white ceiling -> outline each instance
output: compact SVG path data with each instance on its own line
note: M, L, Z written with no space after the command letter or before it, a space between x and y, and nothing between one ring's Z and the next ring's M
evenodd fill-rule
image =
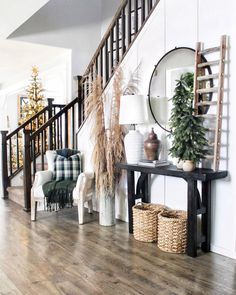
M21 25L37 11L50 0L0 0L0 38L5 39L15 30Z
M62 48L32 44L24 42L15 41L6 39L9 35L32 16L36 12L50 0L0 0L0 76L0 89L6 87L20 79L26 78L33 65L40 65L40 67L50 62L58 56L62 55L66 50Z

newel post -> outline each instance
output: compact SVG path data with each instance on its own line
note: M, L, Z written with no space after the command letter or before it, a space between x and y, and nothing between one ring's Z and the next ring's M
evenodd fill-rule
M8 168L7 143L7 135L8 131L1 131L2 149L1 161L2 167L2 178L3 194L3 198L6 199L8 198L8 195L7 188L10 184L8 174Z
M53 113L53 103L54 99L53 98L49 98L47 99L48 103L48 121L51 117L52 119ZM53 150L53 129L51 124L49 127L49 135L48 133L49 139L48 137L49 150Z
M31 131L25 129L24 132L24 150L23 167L24 187L24 203L25 207L24 210L28 212L29 210L30 212L31 204L31 190L32 184L31 165L31 152L30 135Z

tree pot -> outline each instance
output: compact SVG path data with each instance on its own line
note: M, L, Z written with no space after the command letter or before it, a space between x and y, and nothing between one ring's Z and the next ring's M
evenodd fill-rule
M177 161L176 165L177 169L183 169L183 165L184 161L179 159L177 159Z
M185 160L183 164L183 170L187 172L190 172L194 170L195 168L196 167L194 162L189 160Z

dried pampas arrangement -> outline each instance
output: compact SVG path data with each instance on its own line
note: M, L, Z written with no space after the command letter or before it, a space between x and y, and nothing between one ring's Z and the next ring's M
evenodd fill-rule
M102 78L97 77L92 84L91 92L86 101L86 116L90 115L93 120L92 135L94 142L94 146L92 159L96 178L96 191L98 195L105 194L114 194L115 191L116 173L115 163L120 161L124 158L123 133L122 129L119 123L119 108L121 92L118 79L118 76L115 83L116 86L112 100L112 106L110 120L110 128L105 130L104 106L105 96L102 92Z
M123 161L125 157L124 144L124 140L125 132L122 125L119 124L119 119L120 99L123 94L133 94L137 93L139 78L138 73L139 65L134 72L130 76L130 78L126 86L123 85L123 73L121 68L119 68L115 71L113 85L113 94L111 99L110 99L104 95L102 85L102 78L98 76L92 83L90 86L90 93L86 100L85 109L86 117L90 116L93 121L92 134L92 138L94 142L94 146L92 159L96 178L96 192L98 196L106 194L107 195L114 196L116 183L121 178L116 169L115 164ZM107 125L105 128L105 119L104 110L106 102L109 102L108 115L109 116Z

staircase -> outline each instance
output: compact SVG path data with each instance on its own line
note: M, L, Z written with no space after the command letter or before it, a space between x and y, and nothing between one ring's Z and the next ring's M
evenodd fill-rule
M122 61L160 0L124 0L115 15L108 29L100 43L95 53L84 74L79 81L79 96L67 105L54 105L52 99L48 99L48 106L41 111L14 131L9 134L5 131L1 131L2 139L2 162L3 184L4 198L8 198L8 193L12 200L24 205L24 210L30 211L30 193L32 185L32 179L40 162L40 170L45 170L45 164L44 157L46 150L50 150L70 147L71 148L76 148L76 134L86 120L84 109L86 100L91 91L91 87L92 83L98 76L102 77L102 87L104 91L115 71ZM23 188L19 187L11 187L11 180L23 170ZM39 118L43 120L43 125L34 131L32 126L39 126ZM23 140L23 151L20 147L19 140ZM20 197L22 191L24 194L23 203ZM23 154L23 164L20 160Z

